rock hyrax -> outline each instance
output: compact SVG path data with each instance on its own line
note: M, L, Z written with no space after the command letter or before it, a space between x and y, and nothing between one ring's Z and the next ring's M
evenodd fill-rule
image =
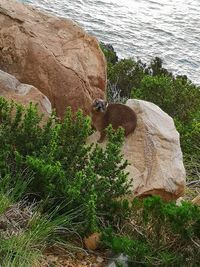
M106 135L105 129L110 123L112 126L114 130L115 128L115 130L119 127L123 127L125 131L125 136L130 135L128 134L133 133L136 127L137 121L137 117L134 111L129 107L123 104L112 103L108 103L105 101L101 99L95 99L92 105L91 113L92 117L92 124L95 129L100 132L100 138L98 142L102 143Z

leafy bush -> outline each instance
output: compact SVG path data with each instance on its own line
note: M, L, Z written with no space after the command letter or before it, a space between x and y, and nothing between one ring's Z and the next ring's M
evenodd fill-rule
M105 231L103 239L107 247L111 248L117 253L122 252L130 256L130 266L186 266L191 263L196 267L200 259L199 249L200 237L200 213L199 208L185 202L179 208L173 203L164 203L157 197L147 199L143 201L135 201L131 204L122 198L130 192L131 181L128 181L125 169L128 163L122 157L120 150L123 140L123 129L114 133L111 127L107 128L108 141L104 150L98 145L87 145L87 138L91 133L90 118L84 117L80 110L74 115L68 107L63 121L58 120L54 114L46 121L37 113L37 107L31 104L27 109L0 97L0 215L4 213L13 201L17 201L28 195L28 201L39 200L43 203L41 211L49 214L51 210L55 210L52 217L40 215L30 221L29 228L20 236L14 236L8 239L1 236L2 241L0 245L0 260L4 266L30 266L31 261L38 258L38 251L49 242L50 233L54 232L60 226L69 226L69 220L73 222L73 226L82 234L98 231L107 226L111 226L115 231ZM118 60L115 52L110 46L107 55L109 59L108 70L108 79L115 90L111 90L111 94L115 91L121 97L140 97L157 104L173 117L181 134L181 142L187 163L193 164L191 168L191 177L197 176L200 170L199 161L200 150L199 137L200 132L199 117L199 88L195 86L185 77L175 77L162 67L162 61L156 57L148 66L140 61L129 59ZM74 213L73 219L67 215Z
M104 44L102 41L100 44L100 46L106 58L108 66L109 64L111 65L116 64L118 61L118 57L112 45L108 44Z
M108 77L109 85L115 85L116 87L120 92L120 96L123 97L130 98L132 89L138 87L141 81L144 76L145 69L143 64L139 59L137 62L132 59L122 59L113 65L109 65L108 68Z
M163 68L163 62L161 58L157 57L156 57L152 59L149 65L149 67L148 65L145 72L147 75L156 76L160 76L165 75L163 76L173 77L173 74L167 70L168 69Z
M171 116L179 120L180 121L185 123L191 120L196 112L200 109L200 90L190 82L182 78L173 79L170 77L162 75L158 76L152 76L146 75L142 80L139 87L136 91L133 91L132 96L136 97L152 102L156 104Z
M126 102L127 98L138 98L155 103L171 116L172 116L175 121L177 129L180 133L182 150L183 149L185 165L187 169L188 179L191 180L199 180L200 166L199 167L200 157L199 149L200 150L199 138L200 128L200 87L196 86L184 75L175 76L164 68L162 60L156 56L149 64L142 63L141 60L136 61L132 58L128 59L123 59L111 62L109 54L107 51L107 46L104 45L103 51L107 59L108 65L107 72L108 80L107 97L110 102ZM114 55L114 51L112 49L112 55Z
M129 256L130 263L129 266L137 266L138 263L142 266L185 266L189 263L193 266L197 265L200 259L200 252L199 248L200 240L200 208L188 202L183 202L181 206L177 206L174 202L165 203L157 196L147 198L142 201L135 200L132 204L132 212L131 223L124 224L123 231L127 234L123 235L117 234L112 230L108 229L104 232L103 241L106 246L111 248L116 253L123 253Z
M132 206L125 209L130 218L125 225L121 225L122 231L108 229L104 234L103 241L106 246L111 248L117 253L123 253L129 256L129 266L198 266L200 258L200 208L192 205L193 204L185 202L180 206L176 206L174 202L165 203L157 197L153 197L140 201L135 200ZM132 59L122 59L112 64L108 63L108 89L109 99L119 102L121 102L120 98L140 98L154 103L161 107L167 113L174 118L177 129L180 133L181 145L183 150L185 163L187 170L188 179L195 183L199 181L200 165L200 104L200 87L196 86L184 76L175 76L164 68L161 59L155 58L148 65L139 61L139 68L137 62Z
M194 184L199 182L200 166L200 137L199 139L200 133L200 115L198 112L191 121L185 124L180 122L181 121L176 120L177 129L180 133L181 144L184 154L184 158L185 166L187 170L187 176L189 181L193 181L195 183Z
M162 60L156 56L148 65L139 60L135 61L133 58L123 59L113 62L108 55L108 51L105 45L103 51L107 59L108 65L107 71L108 79L108 89L113 88L118 89L121 97L131 98L130 97L143 99L155 103L171 116L178 119L182 122L188 122L200 109L200 89L189 81L186 76L175 76L164 68Z
M127 161L124 161L120 152L120 148L124 140L122 128L115 134L111 128L108 128L108 142L105 150L97 145L90 145L86 144L86 139L90 135L91 131L90 121L89 117L84 117L81 111L78 111L74 117L70 108L68 108L64 119L61 123L54 115L45 123L41 116L38 115L37 108L31 104L28 108L24 108L20 105L9 103L4 99L0 97L0 138L2 141L0 144L0 165L1 163L0 176L4 179L7 175L11 184L19 180L22 184L29 178L30 182L24 193L38 200L43 200L46 204L46 210L61 204L64 207L62 212L66 212L66 206L69 211L82 206L82 211L76 221L82 221L82 227L81 231L88 231L92 232L98 229L100 222L108 223L114 220L110 212L114 210L116 203L120 202L119 198L129 193L129 186L131 181L127 181L127 174L124 170L127 165Z
M174 118L177 129L180 133L181 145L184 154L185 166L187 167L188 179L192 179L196 180L199 179L199 175L200 169L198 162L200 162L200 155L199 151L200 147L200 112L199 114L200 106L200 88L196 86L189 81L183 77L173 78L169 76L150 76L148 75L143 78L140 85L138 89L132 91L132 97L139 98L155 103L171 116Z

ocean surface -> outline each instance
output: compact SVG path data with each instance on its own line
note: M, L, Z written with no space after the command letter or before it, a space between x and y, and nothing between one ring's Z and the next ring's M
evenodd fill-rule
M86 31L95 36L101 41L112 44L120 58L125 58L129 57L140 58L148 63L153 57L158 56L164 60L164 66L169 70L176 74L185 74L195 83L200 85L200 0L20 0L23 2L32 4L60 16L72 19L84 27Z

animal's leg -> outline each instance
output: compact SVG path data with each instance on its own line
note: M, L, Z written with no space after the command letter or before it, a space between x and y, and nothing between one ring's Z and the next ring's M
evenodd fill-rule
M132 125L131 123L127 123L123 125L123 127L125 130L125 136L127 136L131 133L133 133L135 129L135 125Z
M98 143L102 143L104 140L106 136L106 132L104 131L102 131L100 137L98 141Z

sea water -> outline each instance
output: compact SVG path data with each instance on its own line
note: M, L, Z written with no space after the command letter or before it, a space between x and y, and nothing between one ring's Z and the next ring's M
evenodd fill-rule
M165 67L176 74L186 74L195 84L200 84L200 0L20 0L23 2L29 3L39 7L47 11L63 17L69 18L74 20L84 27L86 31L95 36L101 41L112 44L120 58L125 58L129 57L140 58L146 62L150 61L153 57L157 56L163 59Z

